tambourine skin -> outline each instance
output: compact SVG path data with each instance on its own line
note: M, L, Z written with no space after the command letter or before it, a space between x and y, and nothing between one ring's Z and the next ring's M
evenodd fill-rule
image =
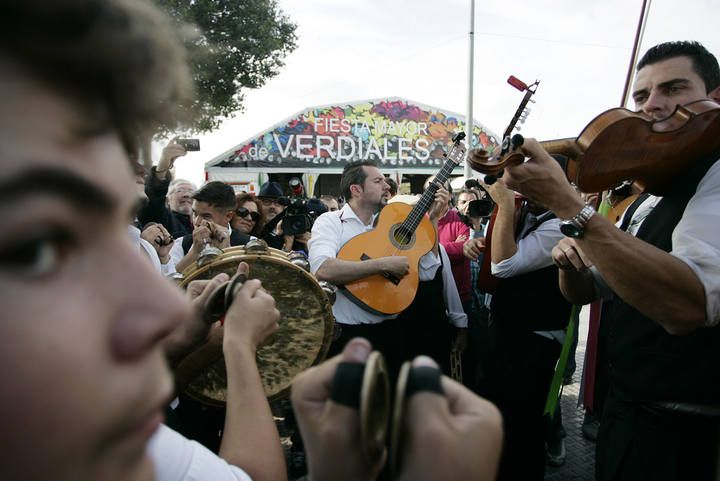
M277 308L281 314L278 331L273 334L268 343L257 350L257 362L266 395L272 400L284 397L288 394L291 383L299 373L325 359L331 341L334 325L332 307L325 292L316 279L304 269L289 261L286 252L270 248L260 253L248 253L244 247L232 247L227 249L210 264L200 267L193 266L184 272L181 286L185 287L194 280L209 279L223 272L233 277L240 262L247 262L251 268L247 279L260 279L264 289L274 297ZM186 385L184 392L189 396L208 405L223 406L226 398L226 376L225 361L222 356L206 370Z

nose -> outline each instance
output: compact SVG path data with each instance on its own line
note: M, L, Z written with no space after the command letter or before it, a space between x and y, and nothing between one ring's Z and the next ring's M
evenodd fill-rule
M161 342L180 325L188 322L191 314L190 306L181 290L154 270L150 262L143 258L136 245L127 239L116 251L113 263L117 263L110 271L108 282L110 305L113 310L111 337L111 347L114 357L123 361L131 361L142 357L161 347ZM130 289L126 286L137 286Z
M667 112L667 99L663 94L656 89L652 89L647 99L642 106L642 111L656 118L664 116Z

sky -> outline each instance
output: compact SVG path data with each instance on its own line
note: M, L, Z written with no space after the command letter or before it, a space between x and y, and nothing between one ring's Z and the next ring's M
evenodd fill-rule
M470 0L278 0L279 7L297 26L298 48L286 58L286 65L277 76L258 89L245 91L244 111L225 121L215 132L200 136L201 150L176 161L176 175L199 184L204 180L204 163L292 115L313 106L386 97L399 97L464 115L468 111ZM502 133L524 95L505 82L510 74L528 83L541 80L522 134L544 140L577 136L594 117L610 108L619 107L643 0L475 0L473 118L497 134ZM697 40L720 56L720 37L716 33L720 0L653 0L639 55L655 44L671 40ZM156 161L161 145L154 148Z

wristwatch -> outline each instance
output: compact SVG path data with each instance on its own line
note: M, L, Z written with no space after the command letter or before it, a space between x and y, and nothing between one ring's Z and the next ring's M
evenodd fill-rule
M584 235L585 229L589 220L596 212L593 206L587 203L581 210L581 211L570 219L561 221L560 226L560 230L565 236L573 238L579 238Z

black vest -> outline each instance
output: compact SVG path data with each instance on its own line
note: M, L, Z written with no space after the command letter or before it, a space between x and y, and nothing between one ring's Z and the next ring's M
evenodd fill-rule
M632 401L670 401L704 403L720 403L720 326L709 328L700 328L687 335L670 335L659 325L617 297L605 309L602 322L608 322L610 335L608 343L609 361L613 388L620 398ZM698 163L675 184L672 192L664 197L646 218L637 233L637 237L667 252L672 250L672 232L680 220L691 197L695 194L698 184L718 157L714 156Z
M236 229L231 232L230 239L230 246L242 246L246 244L252 238L248 235ZM182 242L182 246L184 254L187 254L192 246L193 241L192 234L187 234L189 235L184 236Z
M526 331L543 331L564 329L568 326L571 305L563 296L559 288L558 273L558 268L553 265L547 267L508 278L500 278L491 302L491 314L493 321L497 323L498 329L518 329ZM523 239L543 223L555 217L554 215L548 215L539 223L523 235ZM520 231L519 227L516 232Z

